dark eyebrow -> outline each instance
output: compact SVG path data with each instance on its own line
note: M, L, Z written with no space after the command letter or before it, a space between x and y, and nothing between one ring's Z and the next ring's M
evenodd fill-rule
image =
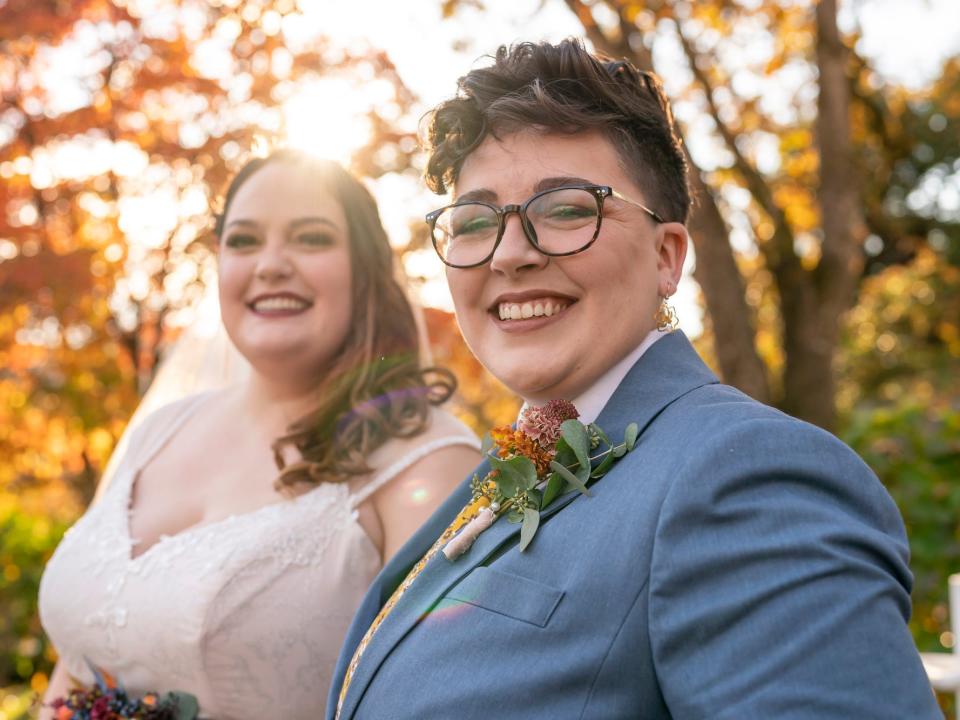
M494 202L498 199L496 193L488 189L482 189L482 188L467 192L455 199L455 203L474 201Z
M295 230L305 225L309 225L320 224L325 225L341 233L341 228L334 222L328 218L317 216L309 216L296 219L289 224L289 230Z
M568 186L583 185L591 185L596 184L592 181L581 177L565 176L543 178L535 185L533 189L535 193L551 189Z
M305 225L321 224L326 225L339 232L340 228L336 223L326 218L318 216L308 216L295 219L289 225L289 230L295 230ZM226 227L228 228L235 225L256 229L260 226L256 221L247 219L238 219L229 221Z
M570 176L558 176L552 177L544 178L537 182L533 189L534 194L542 191L566 186L585 185L591 185L596 183L585 178ZM496 202L499 199L496 193L488 189L480 188L481 189L471 190L456 198L456 203L472 201Z
M246 227L257 228L257 223L251 220L239 219L235 219L237 220L232 220L227 223L224 229L230 228L231 226L238 225Z

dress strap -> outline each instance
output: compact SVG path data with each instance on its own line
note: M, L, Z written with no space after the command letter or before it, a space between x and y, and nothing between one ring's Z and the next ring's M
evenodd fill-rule
M356 508L378 490L418 461L437 450L450 446L463 445L479 450L480 444L475 436L463 434L458 434L436 438L418 446L375 474L371 480L349 496L349 506L351 510Z
M134 429L131 441L130 453L134 468L138 470L148 464L171 439L176 432L204 401L216 391L205 391L174 402L158 409L146 417L140 426Z

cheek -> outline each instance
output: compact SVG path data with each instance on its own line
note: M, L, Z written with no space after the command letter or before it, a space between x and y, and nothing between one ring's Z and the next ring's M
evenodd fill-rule
M242 293L245 285L245 278L247 274L246 263L243 258L229 258L221 257L218 259L217 276L220 297L222 301L228 301L239 293Z
M472 313L483 310L480 306L483 286L483 276L479 273L472 273L468 271L451 268L447 268L446 275L448 286L458 315L462 314L467 318Z

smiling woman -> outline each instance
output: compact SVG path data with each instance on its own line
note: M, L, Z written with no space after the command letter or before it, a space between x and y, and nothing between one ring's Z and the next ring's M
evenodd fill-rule
M292 151L281 151L247 164L232 181L217 226L221 314L226 331L252 368L241 384L185 398L148 416L131 435L112 482L53 555L40 587L41 618L61 657L46 697L65 694L69 675L88 685L93 680L88 662L107 671L132 693L183 691L197 696L203 718L315 718L322 707L339 647L356 606L381 566L479 461L476 438L452 416L436 408L454 389L449 372L421 368L414 314L393 271L393 254L369 192L337 164Z

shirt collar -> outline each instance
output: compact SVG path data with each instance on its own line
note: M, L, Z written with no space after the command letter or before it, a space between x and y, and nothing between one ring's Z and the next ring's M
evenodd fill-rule
M653 329L638 346L611 367L586 390L571 401L580 413L578 419L585 424L593 423L610 399L625 376L647 350L658 340L670 332ZM527 408L528 404L525 400L520 409L520 414Z

